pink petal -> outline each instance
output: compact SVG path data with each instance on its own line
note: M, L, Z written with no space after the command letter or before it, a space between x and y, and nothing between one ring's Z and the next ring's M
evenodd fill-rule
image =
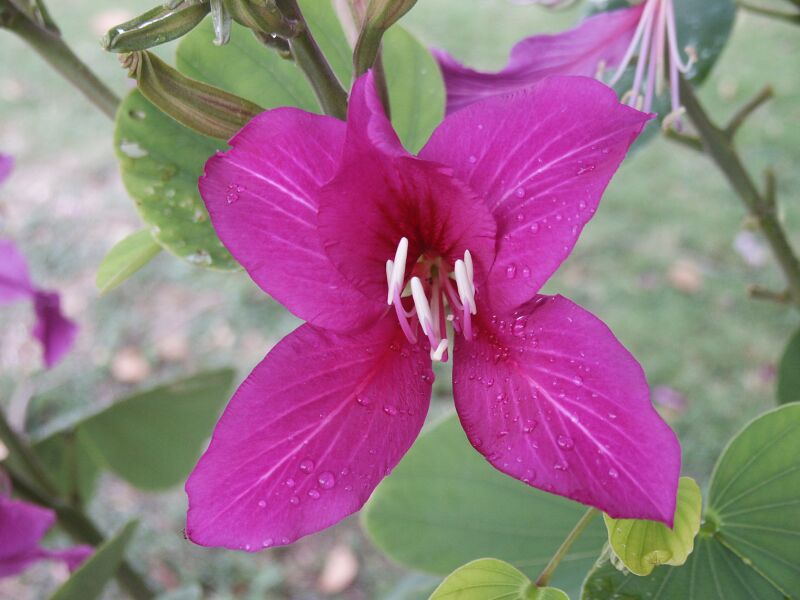
M41 540L55 521L55 512L26 502L15 500L0 496L0 564L0 577L17 574L22 571L38 559L38 547Z
M324 251L317 232L318 189L334 175L339 163L345 136L345 124L333 118L314 115L289 107L265 112L252 120L231 141L232 149L209 160L198 184L216 232L226 247L243 266L258 285L299 317L320 326L343 330L361 327L375 319L385 309L384 305L371 303L339 274Z
M0 153L0 184L2 184L10 175L13 170L14 164L14 160L12 156Z
M385 302L387 293L386 261L393 258L401 237L409 238L406 276L423 252L443 257L452 271L454 262L469 249L475 262L476 280L484 281L493 261L496 234L495 222L482 201L452 175L452 171L435 164L408 157L388 157L375 152L361 155L345 165L335 179L323 189L320 196L319 229L327 251L338 268L356 287L375 300Z
M47 368L51 368L62 359L74 344L78 329L77 325L63 314L60 307L60 299L58 293L36 290L34 297L34 305L36 316L36 321L32 334L43 346L44 361Z
M392 314L364 332L347 336L305 325L283 339L262 361L239 388L216 427L211 444L186 483L189 505L186 533L196 544L254 551L287 543L330 526L361 508L378 482L394 467L416 438L427 413L433 377L426 347L408 345Z
M45 559L61 561L65 563L70 571L75 571L94 551L93 547L86 545L78 545L62 549L56 550L44 549L40 549L40 557Z
M25 259L10 240L0 240L0 305L19 300L30 299L33 295L33 288Z
M366 151L377 149L386 154L398 156L408 155L386 115L377 90L373 72L371 70L357 79L351 92L348 108L346 148L348 153L360 154Z
M555 35L538 35L524 39L513 47L507 67L496 73L481 72L465 67L443 51L435 51L445 82L447 93L447 112L451 113L481 99L516 91L531 86L551 75L577 75L594 77L602 64L608 69L617 66L622 59L632 39L644 7L644 3L626 9L604 12L586 19L574 29Z
M620 104L612 90L599 82L584 77L551 77L533 87L515 94L488 99L448 116L436 130L419 156L453 167L456 176L483 198L497 222L497 255L489 280L490 301L501 313L530 300L571 251L583 227L593 215L604 191L633 142L651 116Z
M454 395L458 414L472 444L498 469L533 486L599 508L613 517L658 520L672 525L680 466L680 447L675 436L650 403L648 386L641 367L600 320L562 296L539 296L519 310L478 324L479 332L473 343L457 338L454 357Z

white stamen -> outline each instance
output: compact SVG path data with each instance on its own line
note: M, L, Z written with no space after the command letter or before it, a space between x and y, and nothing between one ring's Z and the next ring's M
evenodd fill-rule
M408 239L404 236L400 241L397 248L394 261L387 261L387 277L389 290L388 291L387 304L392 305L396 291L399 292L402 288L404 280L406 263L408 248ZM392 263L391 273L389 273L389 263Z
M444 337L439 343L435 350L432 349L430 353L431 359L435 361L441 361L443 357L444 352L448 350L448 340Z
M421 281L418 277L413 277L410 282L412 295L418 316L424 332L426 336L431 336L433 324L432 312Z
M464 257L464 262L467 269L467 273L469 278L470 283L472 286L473 292L474 294L474 274L473 263L470 251L466 249Z
M474 295L474 287L469 276L469 271L464 261L457 260L455 264L455 277L460 300L463 305L468 306L471 314L476 314L476 305Z
M390 259L386 261L386 269L387 285L391 290L392 275L394 266L394 262ZM387 303L391 304L391 294Z

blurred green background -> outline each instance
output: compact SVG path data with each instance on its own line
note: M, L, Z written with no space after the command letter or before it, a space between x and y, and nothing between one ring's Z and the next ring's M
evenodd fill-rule
M27 255L36 282L63 291L66 311L81 323L77 349L53 372L39 373L39 348L27 338L32 319L28 306L2 307L0 318L0 403L35 434L55 428L130 392L213 366L236 366L240 380L296 322L243 275L201 271L164 253L120 288L100 298L94 286L95 269L110 246L140 226L133 205L122 188L112 147L112 124L18 40L0 30L0 151L15 155L18 169L0 191L0 236L12 238ZM603 318L645 366L657 403L678 408L664 409L683 442L685 473L705 482L724 443L748 420L774 404L774 366L798 319L784 307L747 299L746 284L754 283L779 288L782 280L763 241L745 227L744 211L723 178L704 157L659 139L626 161L570 259L545 290L565 294ZM174 598L189 598L200 587L208 598L367 599L387 597L406 572L380 556L359 531L356 519L285 549L250 555L198 548L182 539L185 498L180 489L161 495L144 495L106 474L90 511L109 529L136 515L144 522L133 549L133 561ZM783 218L800 247L800 69L800 31L797 27L741 13L731 42L701 95L720 122L768 82L775 88L776 98L752 117L738 139L745 161L756 176L770 164L777 170ZM470 65L500 68L512 44L523 36L566 28L578 18L579 10L553 13L500 0L422 0L404 22L428 44L445 48ZM114 56L102 52L97 41L107 28L151 7L154 2L65 0L52 3L51 11L76 53L121 95L130 85ZM0 598L38 599L66 576L59 567L43 564L14 579L0 580ZM449 377L444 369L437 384L436 413L450 406Z

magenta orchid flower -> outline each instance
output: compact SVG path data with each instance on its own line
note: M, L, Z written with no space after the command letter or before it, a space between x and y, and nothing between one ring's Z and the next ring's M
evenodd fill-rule
M672 109L670 121L675 122L680 114L679 73L688 73L696 60L695 51L691 48L684 49L689 59L684 60L678 44L673 0L646 0L639 4L623 9L599 13L586 19L574 29L555 35L539 35L524 39L513 48L507 66L497 73L479 72L463 66L442 50L436 53L446 84L448 99L447 110L452 112L485 97L509 92L532 85L549 75L574 75L597 76L613 86L621 79L628 66L635 60L636 65L633 84L623 99L630 105L650 112L656 95L661 93L667 76L670 84ZM612 71L609 77L603 76L607 69Z
M93 552L92 546L80 545L58 550L43 548L41 542L48 530L54 525L56 517L54 511L26 502L12 499L0 490L0 577L12 576L21 573L33 564L42 560L54 560L64 562L72 572Z
M60 298L57 292L39 289L32 283L25 259L10 240L0 240L0 305L22 300L33 302L36 319L32 334L42 345L44 362L47 368L52 368L63 358L73 345L77 334L77 325L63 314L60 307Z
M643 370L601 321L564 297L538 295L541 286L567 257L629 147L651 116L620 104L611 89L587 77L550 78L514 95L490 97L446 118L417 157L405 152L383 111L370 73L353 87L347 123L287 107L260 114L231 140L232 149L209 159L199 187L219 237L259 286L307 322L278 343L240 386L217 425L211 443L185 485L189 500L186 535L195 543L254 551L290 542L331 525L359 509L413 443L426 419L433 378L430 360L446 360L453 351L455 405L468 438L494 467L530 485L598 507L612 515L672 521L680 462L679 442L652 407Z

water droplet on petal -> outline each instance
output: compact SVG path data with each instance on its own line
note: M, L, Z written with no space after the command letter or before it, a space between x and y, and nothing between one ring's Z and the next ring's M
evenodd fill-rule
M357 395L356 398L357 403L362 406L368 406L370 403L369 399L361 395Z
M477 161L477 157L473 155L470 155L468 158L469 163L471 164L475 164Z
M320 474L318 478L318 482L320 486L324 489L332 489L335 485L335 479L334 475L330 472L327 471Z
M308 496L312 498L313 499L319 499L320 497L320 493L317 489L312 489L308 491Z
M292 488L295 486L295 482L293 478L289 478L285 481L285 485L290 488Z
M299 468L303 473L307 474L311 473L314 469L315 465L313 461L309 459L305 459L300 463Z
M266 538L262 543L262 547L267 548L272 546L274 542L272 538Z
M525 189L522 187L520 187L515 190L515 196L520 199L525 197L526 193Z
M614 468L610 468L608 472L609 477L613 479L617 479L619 475L618 471Z
M299 505L300 501L299 497L295 495L291 497L289 501L290 503L291 504L295 506Z
M531 233L535 234L536 233L539 231L539 224L537 223L533 223L532 225L531 223L530 229Z
M506 278L511 279L515 278L516 274L516 267L513 263L507 267L506 272Z
M574 442L569 436L559 435L557 439L557 443L560 448L567 450L571 450L574 446Z
M266 501L262 500L261 499L258 503L258 506L261 508L265 508L266 506Z
M398 414L398 411L396 407L389 405L384 405L383 409L386 414L390 416L394 416Z
M617 417L618 416L614 413L610 412L608 414L608 418L612 420L616 419Z

